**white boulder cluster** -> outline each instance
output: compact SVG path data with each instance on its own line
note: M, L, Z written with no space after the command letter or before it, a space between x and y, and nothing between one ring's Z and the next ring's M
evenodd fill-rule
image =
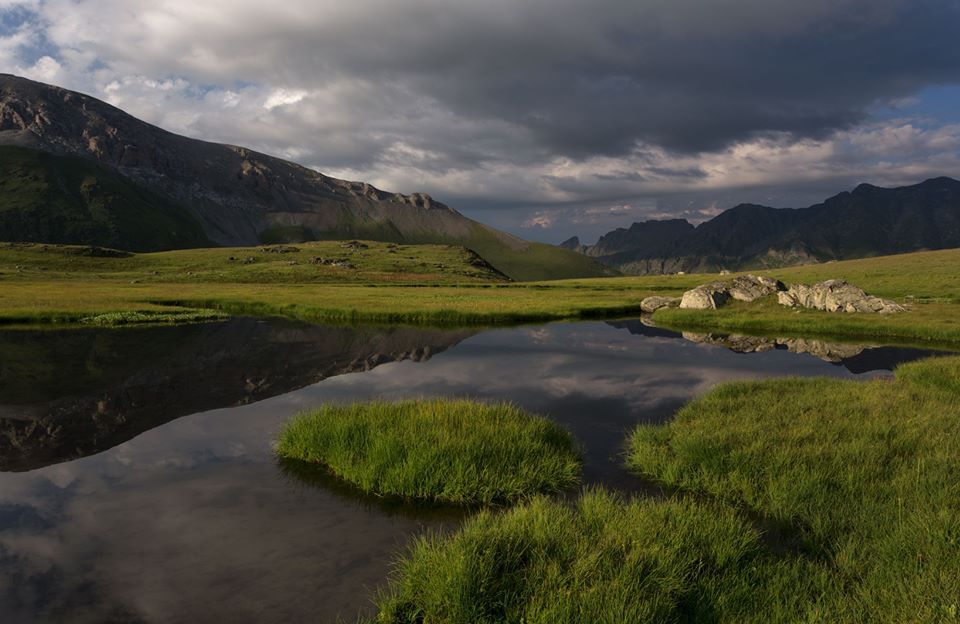
M803 307L833 312L890 314L906 311L904 307L892 301L868 295L861 289L843 280L829 280L812 285L796 284L788 288L780 281L764 276L745 275L736 277L730 282L719 281L701 285L684 293L682 297L647 297L641 303L641 310L649 314L661 308L676 307L687 309L716 309L724 305L729 299L750 302L776 294L779 304L789 307Z
M868 295L861 289L843 280L829 280L811 286L802 284L792 285L788 290L778 293L778 302L783 306L812 308L832 312L843 312L852 313L857 312L886 314L907 311L904 307L892 301Z

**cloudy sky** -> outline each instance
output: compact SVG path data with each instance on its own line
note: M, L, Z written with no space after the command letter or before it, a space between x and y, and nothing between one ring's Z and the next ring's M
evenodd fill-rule
M148 121L189 136L244 145L292 159L334 176L367 181L387 190L427 192L473 217L532 239L556 242L576 233L589 243L606 230L642 219L680 216L699 222L741 201L803 207L863 181L885 186L910 183L938 175L960 175L960 0L322 0L0 0L0 70L90 93Z

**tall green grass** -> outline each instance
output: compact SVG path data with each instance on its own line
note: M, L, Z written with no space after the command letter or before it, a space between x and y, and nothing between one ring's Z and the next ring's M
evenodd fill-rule
M575 485L581 465L570 433L545 418L530 415L509 404L486 404L467 400L435 399L391 403L378 401L345 405L328 405L295 417L284 428L277 443L278 456L318 464L367 493L454 504L485 504L515 500L540 492L557 492Z
M956 622L960 617L960 400L960 357L921 361L899 368L896 381L857 382L820 379L788 379L725 385L683 408L674 420L662 426L640 426L629 440L629 465L642 474L683 490L709 496L775 520L796 530L814 557L825 561L831 576L831 590L821 598L830 622Z
M399 563L389 588L377 599L380 612L377 621L399 624L430 622L469 624L480 622L514 622L553 624L594 622L631 623L692 621L773 622L816 620L817 603L807 599L822 592L827 580L823 567L804 559L779 559L765 550L759 534L737 511L715 504L690 500L628 501L596 489L585 493L573 504L541 497L506 512L482 512L467 520L461 530L451 536L436 534L416 539Z

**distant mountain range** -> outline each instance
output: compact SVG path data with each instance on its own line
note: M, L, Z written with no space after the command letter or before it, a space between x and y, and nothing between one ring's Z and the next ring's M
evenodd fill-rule
M654 274L756 269L947 248L960 247L960 182L947 177L937 177L915 185L887 189L863 183L850 192L843 192L819 204L804 209L779 209L753 204L740 204L697 226L682 219L645 221L612 231L601 237L595 245L585 246L575 237L563 242L562 247L578 251L628 274Z
M92 97L10 75L0 74L0 240L103 245L137 251L217 245L240 246L274 242L358 238L393 242L454 244L468 247L515 280L597 276L612 272L588 257L545 244L529 242L477 222L424 194L404 195L382 191L366 183L338 180L294 163L239 147L191 139L162 130Z

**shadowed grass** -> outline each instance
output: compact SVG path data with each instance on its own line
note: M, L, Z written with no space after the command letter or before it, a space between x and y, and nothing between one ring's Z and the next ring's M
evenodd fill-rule
M326 406L297 416L286 425L279 437L277 451L279 457L320 464L336 475L367 493L454 504L490 503L511 501L540 492L556 492L570 487L578 482L580 463L572 438L565 430L545 418L530 415L509 404L487 404L465 400L437 399L394 403L376 402Z
M736 511L718 505L685 500L628 502L602 491L588 491L572 505L542 497L503 513L484 511L466 521L462 529L451 536L435 535L417 538L399 564L389 589L378 598L379 622L403 623L440 622L453 624L483 622L518 622L552 624L591 622L630 623L682 621L773 622L816 620L817 603L809 598L821 594L827 579L825 571L816 563L801 559L779 560L765 550L758 534Z
M675 420L661 426L640 426L629 440L629 465L636 471L677 488L713 496L732 505L753 510L794 527L830 568L832 590L823 597L828 622L954 622L960 618L960 441L960 358L952 357L911 363L898 369L896 381L857 382L821 379L791 379L723 385L680 410Z

